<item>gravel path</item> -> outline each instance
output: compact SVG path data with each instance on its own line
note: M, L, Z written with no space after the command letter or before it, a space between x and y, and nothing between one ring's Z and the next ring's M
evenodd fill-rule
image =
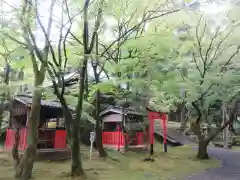
M206 171L195 175L191 175L183 179L186 180L240 180L240 152L235 152L231 150L228 150L220 148L209 148L208 151L210 156L215 157L218 159L222 161L221 167L213 169L210 169Z

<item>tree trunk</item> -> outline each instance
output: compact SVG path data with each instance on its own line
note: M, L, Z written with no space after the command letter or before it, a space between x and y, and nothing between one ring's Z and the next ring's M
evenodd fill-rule
M61 104L63 112L63 115L65 120L65 124L67 132L67 140L70 144L71 142L71 124L73 124L73 117L70 110L64 97L62 96L61 95L58 90L58 87L54 85L55 93L55 94L58 98Z
M84 171L83 171L81 158L80 149L80 127L75 125L74 125L72 129L72 143L71 147L72 159L72 163L71 176L74 177L79 176L83 176L84 178L85 174Z
M90 0L85 0L84 7L84 11L83 15L84 19L83 38L84 52L84 58L81 64L79 72L80 72L79 90L78 97L78 101L76 109L76 118L73 123L72 132L73 137L72 138L72 176L85 176L85 174L82 167L80 149L80 124L82 117L83 103L84 97L85 83L88 60L92 52L93 47L98 28L99 28L100 20L102 13L101 7L98 11L97 20L96 18L95 26L90 43L89 42L89 33L88 20L89 20L88 16L89 4ZM101 1L100 4L103 4L103 1Z
M73 119L64 97L59 96L61 104L63 108L63 112L66 124L66 127L68 136L68 140L70 143L72 160L71 171L71 176L73 177L80 176L84 177L85 175L84 171L82 167L82 164L80 150L80 127L76 120Z
M4 111L8 110L6 109L5 100L7 99L9 102L10 98L10 93L8 92L4 92L4 93L0 95L1 97L2 95L2 97L0 101L0 128L1 128L3 116ZM8 60L5 56L5 69L3 73L3 82L7 87L9 84L10 70L11 68L8 62ZM1 133L0 135L1 137Z
M79 86L78 103L76 109L76 119L73 120L72 127L71 147L72 155L72 165L71 174L73 177L76 176L80 176L84 177L85 175L82 165L81 159L80 148L80 124L82 117L83 102L84 98L85 82L86 69L87 69L88 56L87 54L84 58L84 61L82 66L80 69L80 77Z
M87 99L89 95L89 91L88 80L88 70L86 70L85 81L85 94L84 98Z
M207 151L207 147L209 143L209 141L205 139L205 136L201 133L200 124L195 124L195 126L196 127L192 128L193 132L197 135L198 139L198 149L197 158L202 159L209 159L209 157Z
M96 136L96 145L98 150L99 156L100 157L106 157L107 155L107 154L103 147L102 140L102 130L100 126L101 125L100 112L100 91L101 90L97 89L96 94L95 114L96 124L95 130ZM96 34L96 53L97 55L96 62L92 61L92 65L95 79L96 84L100 83L100 77L99 79L100 73L100 71L98 74L97 69L97 64L99 63L98 56L99 52L98 54L98 34Z
M84 61L82 66L80 69L80 77L79 86L78 103L76 109L76 119L73 120L72 127L71 147L72 155L72 167L71 174L73 177L76 176L80 176L85 177L85 174L82 166L80 150L80 124L82 117L83 102L84 98L85 83L85 79L87 64L88 60L88 56L87 54L84 58Z
M58 98L61 104L63 111L63 115L65 119L65 121L67 132L67 137L70 144L71 150L71 157L72 162L71 169L71 176L73 177L80 176L84 177L85 175L84 171L83 171L81 158L80 149L80 131L79 120L81 116L79 104L81 107L82 105L80 101L83 97L83 93L84 89L79 88L82 94L82 97L78 98L78 107L76 108L77 114L76 120L75 118L74 120L72 115L65 99L61 94L58 89L57 85L54 82L54 92ZM79 84L84 83L84 77L83 77L80 82L81 83ZM84 86L80 86L80 87L84 88Z
M91 46L89 48L89 40L88 13L89 4L90 0L85 0L84 9L84 23L83 34L84 54L84 58L79 69L80 75L79 86L78 101L76 109L76 119L74 119L74 121L72 125L72 146L71 144L72 152L72 168L71 175L74 176L85 176L82 166L80 150L80 124L82 117L83 103L84 97L85 83L88 60L92 51L93 46L92 46L94 41L95 35L96 32L93 33L93 38L91 42Z
M20 137L20 127L16 124L15 130L14 143L12 150L12 155L14 162L14 168L16 169L20 162L19 152L18 152Z
M124 126L125 122L125 118L124 111L122 108L122 120L121 124L122 128L121 126L122 130L122 132L124 136L124 151L125 153L128 152L128 136L127 132L125 128L125 124Z
M96 145L98 150L99 156L100 157L107 157L107 154L103 147L102 140L102 132L99 126L98 129L96 125Z
M199 144L197 157L200 159L208 159L209 157L207 151L207 147L210 141L212 140L222 131L233 121L235 112L236 112L237 108L237 101L238 103L237 99L234 103L234 106L231 112L228 120L224 122L224 124L218 129L217 130L214 134L210 135L206 138L204 138L204 136L199 134L200 132L201 131L197 131L198 137L199 137L199 141L198 146ZM196 128L200 130L200 125L199 128Z
M208 143L206 141L202 140L200 140L198 144L198 149L197 158L202 159L209 159L208 152L207 154L207 149Z
M209 157L207 151L207 147L210 141L206 140L204 135L202 133L200 127L200 122L198 121L197 125L196 123L192 123L191 126L192 131L197 135L198 139L198 149L197 158L202 159L208 159Z
M230 144L229 145L230 140L229 125L224 129L223 133L224 147L224 148L228 148ZM222 104L222 112L223 124L224 124L228 121L229 121L228 115L227 112L227 107L226 109L225 104Z
M23 156L21 159L19 164L16 170L16 172L15 176L21 178L21 180L28 180L32 175L32 171L35 158L36 154L37 146L37 141L38 127L40 114L41 102L41 91L36 89L33 94L32 101L32 103L30 115L27 121L27 129L28 127L27 136L27 147Z
M207 139L205 137L202 133L201 128L201 123L202 113L200 109L197 104L193 102L192 104L193 106L196 110L198 114L198 116L196 122L192 123L191 126L192 126L191 128L193 132L197 135L198 139L198 149L197 158L202 159L209 159L209 157L207 151L207 147L210 141Z
M180 126L180 131L183 132L184 132L187 126L187 118L185 118L186 110L185 104L184 101L181 105L180 110L180 121L181 119L180 123L181 121Z
M97 90L96 95L96 109L95 113L96 125L95 129L96 135L96 143L99 155L99 157L106 157L107 155L107 154L103 147L102 140L102 131L100 125L101 122L99 114L100 114L100 90Z
M76 119L73 119L73 117L66 101L62 92L61 94L56 83L53 79L53 83L54 93L56 95L60 102L62 107L63 113L63 115L65 119L65 123L67 131L67 138L71 148L71 156L72 161L71 168L71 176L73 177L80 176L85 177L85 174L83 170L82 165L80 150L80 125L79 123L81 116L82 101L84 89L81 89L85 87L81 84L83 83L84 85L84 77L81 76L80 84L80 91L81 97L79 94L78 101L78 105L76 109ZM84 72L84 68L81 68L80 72ZM86 64L87 63L83 64L86 65Z

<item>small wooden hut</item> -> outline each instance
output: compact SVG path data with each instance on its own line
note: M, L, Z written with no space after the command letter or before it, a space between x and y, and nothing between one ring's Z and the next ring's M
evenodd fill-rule
M50 153L63 152L69 152L67 145L67 135L64 121L62 111L61 104L57 102L51 101L41 100L40 120L39 124L37 148L38 153L44 152L42 153L52 152ZM13 106L14 107L9 122L9 126L6 131L5 150L11 150L14 144L14 134L15 136L14 122L18 123L18 126L20 126L20 135L19 150L24 151L27 146L27 122L31 108L32 101L32 97L29 95L23 94L25 95L19 95L14 97Z
M100 114L102 121L102 125L103 129L102 134L102 140L104 147L116 148L118 150L124 147L125 143L124 138L124 133L126 133L127 137L128 146L131 147L145 147L144 138L144 116L140 113L132 109L128 108L124 108L117 106L110 106L109 108L104 111Z

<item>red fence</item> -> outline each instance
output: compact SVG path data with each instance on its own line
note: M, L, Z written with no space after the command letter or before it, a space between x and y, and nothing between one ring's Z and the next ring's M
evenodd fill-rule
M102 140L103 144L108 145L114 145L118 146L116 145L123 146L124 144L124 137L122 132L102 132Z
M67 135L66 134L66 130L56 130L54 133L54 137L50 137L54 142L54 148L60 148L58 149L65 148L66 148L66 139ZM5 145L4 145L6 150L11 150L13 148L14 142L15 130L13 129L7 129L6 132L6 136ZM27 145L27 128L24 128L20 129L20 137L19 146L19 150L25 150Z
M137 131L136 136L137 145L144 145L144 133L142 132L138 132Z
M15 130L13 129L7 129L6 132L5 148L5 149L10 150L11 150L14 144L14 142ZM20 137L19 146L19 150L24 150L26 148L27 144L27 128L23 128L21 129L20 130Z
M113 145L121 147L124 146L124 137L122 132L121 131L119 132L102 132L102 141L104 145ZM135 141L134 145L143 145L144 143L144 133L142 132L138 132L137 131L136 136L134 139Z
M66 130L56 130L55 135L54 148L66 148L66 141L67 135Z

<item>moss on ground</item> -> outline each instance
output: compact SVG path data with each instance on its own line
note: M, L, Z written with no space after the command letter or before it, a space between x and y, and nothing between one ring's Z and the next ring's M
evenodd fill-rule
M162 148L160 144L155 145L156 151L154 158L156 160L153 162L144 162L143 159L147 156L143 153L130 152L125 155L114 151L108 151L108 154L113 158L117 159L119 161L115 161L110 158L106 159L99 159L97 156L97 152L94 152L92 160L90 161L88 156L89 152L87 147L82 148L83 162L84 168L90 180L145 180L149 179L154 180L167 180L171 178L184 176L190 174L196 173L205 170L209 168L214 168L220 166L220 162L215 159L206 160L202 161L195 159L196 151L193 150L191 146L187 146L170 148L168 153L161 152ZM35 180L65 180L70 179L67 175L69 171L70 165L70 161L53 162L43 161L41 162L37 162L35 163L33 175ZM13 179L13 171L11 159L4 153L0 153L0 180L8 180Z

